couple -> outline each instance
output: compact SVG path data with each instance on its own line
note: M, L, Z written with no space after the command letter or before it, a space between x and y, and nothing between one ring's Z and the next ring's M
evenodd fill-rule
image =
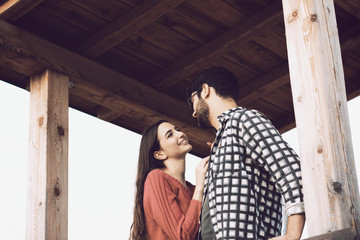
M197 118L199 125L206 128L215 128L217 132L209 157L202 159L196 168L196 186L185 181L185 156L192 148L186 135L169 122L159 121L146 130L141 141L136 186L134 216L130 239L138 240L153 239L200 239L204 240L220 239L261 240L300 239L305 220L299 158L265 116L256 110L250 110L237 106L238 91L237 80L234 75L223 67L214 67L202 72L193 82L190 88L188 101L193 109L193 117ZM287 226L285 235L281 237L282 215L283 206L287 217Z

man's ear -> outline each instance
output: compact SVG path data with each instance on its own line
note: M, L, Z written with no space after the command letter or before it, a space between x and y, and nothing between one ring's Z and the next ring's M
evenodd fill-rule
M156 158L158 160L165 160L167 159L167 155L165 154L163 150L158 150L160 151L155 151L153 154L154 158Z
M208 84L204 83L202 86L201 97L204 99L208 98L210 94L210 88Z

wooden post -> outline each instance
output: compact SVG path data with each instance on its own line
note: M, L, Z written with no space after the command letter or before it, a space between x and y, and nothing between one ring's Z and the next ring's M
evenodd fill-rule
M349 123L343 70L340 47L333 0L283 0L283 6L292 92L299 138L299 142L302 167L306 215L309 236L314 236L347 228L353 229L354 237L360 238L360 206L359 195Z
M27 208L26 240L67 240L68 214L68 104L68 77L51 71L47 70L41 75L32 77L30 81L30 120L28 176L27 197L28 197Z

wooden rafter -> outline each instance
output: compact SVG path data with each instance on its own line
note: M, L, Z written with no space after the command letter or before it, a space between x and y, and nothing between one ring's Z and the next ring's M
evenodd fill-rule
M355 4L358 6L351 6L355 3L349 4L349 2L347 1L339 0L335 0L337 1L334 1L336 5L340 7L349 13L354 16L358 19L360 20L360 4Z
M210 61L227 53L231 52L234 47L238 47L243 42L245 42L258 35L275 25L280 23L282 20L281 2L275 1L273 4L244 21L207 43L197 49L161 71L148 79L147 82L154 85L157 89L167 89L183 79L190 74L199 69L199 67L207 65Z
M9 21L10 22L16 21L18 19L34 8L42 2L45 0L8 0L4 5L0 6L0 19Z
M187 104L169 96L99 64L70 51L57 46L45 40L28 33L9 24L0 20L0 53L2 57L2 64L9 68L16 69L18 73L28 76L31 76L45 68L51 69L60 73L67 73L71 81L77 85L71 89L70 96L79 96L88 101L106 107L110 106L113 111L122 113L133 126L128 127L135 130L137 126L141 126L138 119L131 118L134 114L134 109L142 113L151 120L156 119L160 117L165 118L188 132L189 138L194 143L194 147L199 150L198 155L202 152L207 152L207 147L205 142L203 142L204 137L210 140L214 137L211 132L194 127L194 121L191 115L191 111ZM17 38L20 34L23 38ZM177 111L171 111L171 109L177 109ZM52 50L50 55L48 49Z
M115 21L107 26L102 30L89 38L78 47L79 51L85 55L91 58L95 58L99 56L108 50L121 42L130 36L137 31L143 28L155 20L162 15L167 11L175 7L184 0L164 0L160 1L156 0L147 0L135 7L130 11L124 15L119 18Z
M257 98L262 95L266 95L268 93L285 84L289 82L289 77L288 64L284 62L284 64L257 78L252 81L246 85L241 87L239 91L239 96L238 103L249 102ZM341 46L342 51L346 51L354 46L358 44L356 40L360 39L360 23L352 27L346 31L340 36Z
M353 26L346 31L340 34L340 39L341 47L342 51L345 51L354 47L358 46L360 41L360 24L357 24Z
M241 105L242 102L249 102L261 96L266 94L283 85L289 82L288 64L286 63L282 65L259 77L253 80L245 86L240 87L239 92L239 97L238 101Z

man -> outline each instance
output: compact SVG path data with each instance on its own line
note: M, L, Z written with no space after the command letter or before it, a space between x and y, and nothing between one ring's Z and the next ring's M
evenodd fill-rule
M305 221L300 164L298 156L284 140L268 119L261 113L255 110L249 110L237 105L238 92L237 79L232 73L222 67L214 67L202 72L193 82L190 88L188 101L193 109L193 117L197 118L199 126L206 128L215 128L217 132L211 151L208 171L206 175L199 236L202 240L215 239L257 240L270 239L300 239ZM282 209L282 197L284 202L285 213L288 216L286 234L281 237Z

